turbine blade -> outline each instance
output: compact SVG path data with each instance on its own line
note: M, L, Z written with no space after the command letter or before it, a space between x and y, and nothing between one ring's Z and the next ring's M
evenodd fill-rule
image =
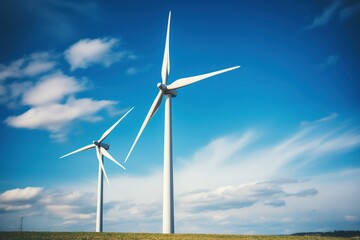
M170 10L168 18L168 22L167 29L165 46L163 60L161 74L162 79L162 83L166 85L170 70L170 62L169 43L170 26L171 16L171 12Z
M236 66L234 67L233 67L217 71L209 73L191 77L183 78L179 79L175 81L169 85L167 87L168 90L175 90L182 87L189 85L198 81L203 80L210 77L223 73L229 71L239 68L241 66Z
M104 148L100 147L100 150L103 155L112 161L125 170L126 170L124 166L123 166L112 157Z
M98 141L98 142L102 142L111 132L120 122L123 118L125 118L128 113L133 110L134 107L133 107L125 113L121 118L106 131L105 131L101 137Z
M109 186L110 184L110 183L107 176L103 163L102 159L102 155L99 149L99 147L96 147L96 151L99 164L100 168L101 166L102 171L104 174L106 180L108 184Z
M79 149L76 150L60 157L60 159L68 156L79 152L81 151L88 150L95 147L95 144L92 144L88 145Z
M126 157L125 162L127 161L137 142L142 133L145 128L147 124L150 120L154 114L155 114L161 103L163 94L161 90L160 90L151 106L145 119L134 141Z

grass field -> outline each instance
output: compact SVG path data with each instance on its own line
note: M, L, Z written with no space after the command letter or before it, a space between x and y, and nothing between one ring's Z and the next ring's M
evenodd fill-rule
M183 234L165 235L161 234L139 233L100 233L78 232L0 232L0 240L62 240L68 239L75 240L86 240L90 239L101 240L166 240L170 239L173 240L211 240L220 239L225 240L229 239L234 240L236 239L241 240L346 240L353 239L360 240L360 237L346 238L333 237L311 236L277 236L255 235L229 235L207 234Z

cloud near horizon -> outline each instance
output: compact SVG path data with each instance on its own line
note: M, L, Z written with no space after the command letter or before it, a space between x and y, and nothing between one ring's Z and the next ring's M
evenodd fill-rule
M74 191L70 192L64 191L58 191L56 192L52 190L38 187L27 187L22 189L19 188L6 191L0 195L0 213L4 218L9 220L5 222L0 220L0 230L4 230L7 225L11 222L12 216L16 216L16 221L19 215L24 217L25 226L40 224L47 224L41 221L55 222L60 220L60 223L54 225L52 230L61 230L62 226L70 221L74 224L80 224L85 221L86 224L91 224L95 215L95 202L96 198L94 194L90 193ZM10 221L7 217L10 216Z
M194 212L211 211L237 209L250 207L258 203L268 206L279 207L285 206L286 202L282 198L290 196L302 197L315 196L318 192L315 188L305 189L295 193L291 193L284 191L283 186L285 184L289 184L289 182L271 181L267 181L263 182L259 182L235 186L223 186L211 191L198 191L194 193L186 193L177 200L186 206L190 206L189 210ZM292 185L298 183L297 181L291 181Z
M30 201L36 198L43 190L43 188L39 187L27 187L23 189L18 188L6 191L0 195L0 201L1 203L18 202L23 202Z
M323 157L331 155L341 156L360 148L360 133L352 129L352 125L346 125L339 128L339 120L332 115L311 122L283 139L268 144L260 151L251 147L261 140L261 135L250 130L242 134L221 136L211 141L186 158L178 158L174 160L175 194L175 218L177 232L198 233L244 233L283 234L297 232L302 230L317 231L321 229L336 230L337 226L357 223L360 216L360 209L356 203L360 200L360 193L353 181L360 181L360 168L324 168L322 173L302 175L302 169L308 167L314 161L324 167L327 163ZM104 219L106 231L143 232L161 232L162 210L161 196L162 176L161 168L151 168L147 174L139 176L131 173L112 176L112 185L120 188L104 188ZM1 214L14 222L19 213L39 219L46 219L53 223L48 230L85 231L93 231L94 227L96 196L96 182L94 177L94 181L73 184L59 189L44 189L29 201L3 201L4 197L0 197ZM5 196L18 190L8 190L0 196ZM337 147L323 147L336 142ZM294 168L299 158L303 159Z
M261 150L253 148L262 138L259 132L248 130L242 134L219 136L194 152L191 156L174 159L175 219L177 232L205 233L246 233L252 229L259 229L252 233L274 234L292 233L306 229L317 231L328 226L329 221L334 223L329 230L334 230L346 222L353 223L349 220L360 216L360 208L355 207L360 199L360 192L355 189L354 181L360 180L360 168L340 168L327 166L326 156L338 156L340 160L343 155L359 149L360 143L360 133L347 123L343 127L333 113L320 119L314 120L281 140L266 144ZM106 211L104 216L108 231L130 231L161 232L162 206L162 166L154 167L146 175L132 175L130 167L128 174L111 177L112 186L122 186L118 188L105 189L105 198ZM314 162L323 169L320 173L303 175L303 169L312 166ZM95 191L95 187L81 184L71 186L72 190L81 189L88 192Z

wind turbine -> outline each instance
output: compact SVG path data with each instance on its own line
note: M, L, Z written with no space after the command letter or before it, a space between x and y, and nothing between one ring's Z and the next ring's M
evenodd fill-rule
M96 226L96 232L103 232L103 174L106 179L108 184L110 185L103 163L103 156L105 156L112 161L125 170L125 168L110 155L107 151L110 147L110 145L103 142L106 138L111 132L119 123L134 107L124 114L115 124L114 124L107 130L103 133L99 140L95 141L91 144L83 147L60 157L63 158L76 153L94 148L96 149L96 153L99 164L98 177L98 188L97 203Z
M164 161L163 184L163 233L174 233L174 223L173 178L172 149L172 130L171 107L171 98L177 96L177 89L219 74L239 68L241 66L237 66L217 71L191 77L182 78L175 81L168 85L167 82L170 71L169 35L170 29L171 11L169 12L166 37L164 54L161 73L162 83L157 84L159 91L149 110L143 123L133 143L125 160L126 163L133 149L147 124L156 112L160 105L163 97L165 94L165 110L164 133Z

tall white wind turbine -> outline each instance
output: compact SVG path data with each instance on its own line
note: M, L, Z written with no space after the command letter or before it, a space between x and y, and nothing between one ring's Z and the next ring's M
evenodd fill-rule
M165 111L164 134L164 161L163 184L163 233L174 233L174 210L173 181L172 146L172 135L171 102L171 97L176 97L178 89L213 76L239 68L241 66L237 66L217 71L196 76L179 79L168 85L167 82L170 70L169 36L170 26L171 12L169 12L165 46L164 54L161 73L162 83L157 84L159 91L149 110L143 123L134 141L126 158L125 162L127 161L133 149L147 124L156 112L160 105L163 97L165 94Z
M134 107L124 114L115 124L114 124L107 130L103 133L99 140L95 141L91 144L83 147L60 157L63 158L76 153L94 148L96 149L96 153L99 164L98 173L98 185L97 202L96 225L96 232L103 232L103 174L106 179L108 184L110 185L104 166L103 161L103 155L109 159L125 170L125 168L110 155L107 151L110 147L110 145L103 142L106 138L111 132L120 122Z

